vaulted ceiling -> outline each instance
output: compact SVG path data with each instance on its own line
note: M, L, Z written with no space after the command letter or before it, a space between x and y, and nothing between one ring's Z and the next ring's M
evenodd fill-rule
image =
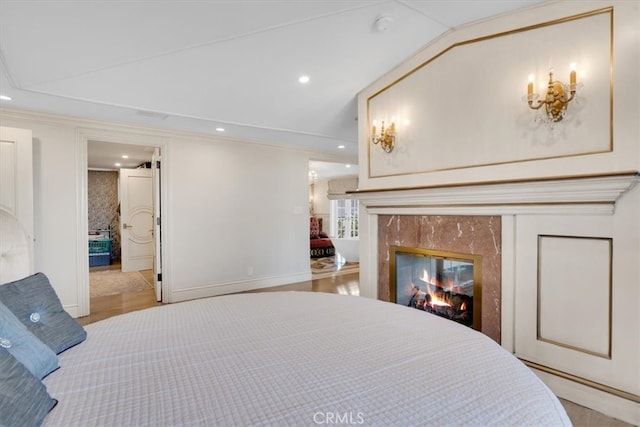
M113 121L211 133L274 144L295 146L353 160L357 154L357 93L435 38L464 24L537 4L541 0L355 0L271 0L73 1L0 0L0 93L14 99L1 105ZM304 74L311 80L304 85L297 80Z

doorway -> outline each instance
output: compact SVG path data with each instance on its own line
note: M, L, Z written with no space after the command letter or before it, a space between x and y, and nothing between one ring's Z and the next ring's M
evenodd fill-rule
M159 279L160 269L156 262L156 249L159 245L159 197L159 147L87 140L87 186L89 290L91 318L98 318L102 312L113 314L139 304L146 305L162 299Z

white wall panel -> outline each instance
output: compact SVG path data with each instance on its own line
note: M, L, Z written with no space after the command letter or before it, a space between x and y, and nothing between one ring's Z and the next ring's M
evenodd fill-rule
M604 357L609 359L611 350L611 295L612 289L611 276L612 268L611 239L598 238L540 235L538 241L538 339L547 342Z
M389 88L369 98L369 120L389 125L394 117L397 132L396 147L389 155L377 146L370 146L369 171L371 177L452 169L480 165L488 165L541 158L610 151L611 147L610 135L611 63L612 11L568 21L564 20L524 31L510 32L456 45L430 59L420 68L412 72ZM571 62L579 69L577 98L569 104L566 117L552 126L539 120L544 108L536 112L529 109L523 97L526 93L527 79L530 74L536 77L535 91L544 100L551 68L554 72L554 79L568 84ZM568 34L580 34L580 37L564 37Z
M630 209L639 209L632 203L612 216L574 216L522 215L517 217L516 240L515 354L523 359L572 375L632 393L640 391L639 363L640 357L637 324L633 333L630 323L637 319L637 273L635 264L612 264L613 255L624 251L629 241L638 240L638 226L631 227L624 231L615 227L620 220L615 217ZM631 200L638 199L636 194L626 196ZM638 193L640 188L634 188L631 193Z
M561 1L546 4L531 11L523 11L461 28L444 35L383 76L359 94L360 190L404 187L565 175L577 175L637 169L640 157L639 129L636 125L640 99L636 73L640 59L638 19L640 12L636 3L623 1L605 3ZM529 109L526 100L527 75L531 73L540 79L551 63L555 77L566 83L568 79L568 65L574 61L578 64L578 98L569 103L567 120L551 125L534 120L538 112ZM370 142L371 120L387 122L396 115L397 133L396 147L389 155ZM600 11L613 6L613 28L606 13L571 21L571 17ZM550 22L559 22L552 26L540 26Z

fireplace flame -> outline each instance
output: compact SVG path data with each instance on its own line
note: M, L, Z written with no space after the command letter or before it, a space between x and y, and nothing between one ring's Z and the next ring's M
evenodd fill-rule
M420 280L426 282L426 283L430 283L430 280L428 272L426 269L423 269L423 274L421 278L420 276Z
M451 305L449 302L435 294L434 294L430 292L429 293L431 296L430 304L433 306L438 306L451 307Z
M436 293L432 291L431 287L438 287L438 285L432 282L428 272L426 269L423 269L422 277L419 279L427 283L426 290L430 297L429 305L434 306L451 307L450 302L436 294Z
M467 309L466 302L463 302L461 306L460 305L460 310L463 311Z
M447 282L447 290L451 292L454 291L455 286L453 285L455 284L453 278L449 278L449 280Z

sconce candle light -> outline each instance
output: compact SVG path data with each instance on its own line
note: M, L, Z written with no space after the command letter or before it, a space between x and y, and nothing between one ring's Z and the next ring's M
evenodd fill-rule
M576 91L576 77L575 64L571 63L570 82L568 89L569 94L567 94L567 86L561 82L553 80L553 71L549 71L549 79L546 94L544 100L537 100L537 104L534 105L534 98L537 98L537 94L535 94L533 84L534 76L530 74L527 89L527 98L528 104L531 109L538 110L544 105L547 116L551 121L556 122L562 120L566 111L568 103L574 99Z
M374 119L371 134L371 140L373 144L380 144L382 149L387 153L389 153L393 150L395 141L395 123L392 121L391 125L387 128L385 128L384 121L382 121L379 137L376 133L376 122Z

